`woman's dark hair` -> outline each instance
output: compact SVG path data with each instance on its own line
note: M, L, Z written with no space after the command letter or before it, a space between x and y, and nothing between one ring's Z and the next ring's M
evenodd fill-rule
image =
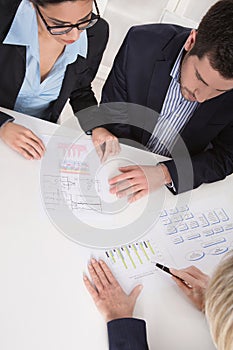
M79 1L84 1L82 0L30 0L33 4L43 7L44 5L44 7L49 4L55 4L64 2L69 1L74 1L72 2Z
M217 70L225 79L233 79L233 0L220 0L210 8L201 21L197 30L197 38L194 47L190 50L189 55L196 55L200 60L205 54L208 58L213 69Z

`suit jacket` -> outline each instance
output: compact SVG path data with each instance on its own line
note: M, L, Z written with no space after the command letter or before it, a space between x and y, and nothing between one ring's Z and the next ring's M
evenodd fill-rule
M147 107L154 112L154 126L156 122L154 111L160 112L171 80L170 73L176 59L190 32L190 29L168 24L153 24L133 27L128 33L115 59L112 69L103 89L102 98L102 103L114 102L131 103ZM209 183L223 179L233 171L233 90L200 104L200 105L188 122L180 132L181 138L177 140L172 153L172 160L165 162L169 170L178 193L195 188L204 183ZM145 145L148 141L149 133L142 127L138 129L131 128L131 138L135 139ZM110 128L118 137L123 135L127 128L125 124L127 120L121 120L121 125L115 125ZM142 112L140 117L143 122L148 119ZM151 131L154 129L151 124Z
M118 319L110 321L107 325L108 329L109 346L109 350L148 350L148 347L146 335L146 325L145 321L133 318L121 318L123 319Z
M86 59L79 55L76 61L68 65L65 74L59 96L52 104L52 113L46 117L47 121L56 122L67 100L70 98L70 103L74 112L75 113L90 106L97 104L94 94L91 88L91 83L95 76L108 40L109 30L107 22L101 18L95 25L87 30L88 44L88 53ZM14 109L15 102L23 82L25 74L26 60L26 50L25 46L15 45L7 45L2 44L9 30L18 7L21 1L19 0L0 0L0 90L0 106L5 108ZM0 112L0 127L9 117Z

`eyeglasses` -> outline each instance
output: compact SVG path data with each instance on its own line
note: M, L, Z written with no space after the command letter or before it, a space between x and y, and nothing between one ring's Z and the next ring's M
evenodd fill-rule
M48 25L39 8L37 4L35 7L41 19L45 25L50 34L55 35L61 35L69 33L73 28L76 28L81 31L89 28L96 24L100 17L99 10L96 1L94 0L95 9L97 14L91 13L91 18L83 21L76 24L65 25L51 26Z

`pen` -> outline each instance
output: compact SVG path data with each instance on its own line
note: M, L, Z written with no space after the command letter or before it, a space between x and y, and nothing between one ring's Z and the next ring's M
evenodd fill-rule
M154 264L157 265L155 266L167 273L173 276L181 281L186 284L187 284L184 280L177 276L172 273L168 267L163 265L159 263Z

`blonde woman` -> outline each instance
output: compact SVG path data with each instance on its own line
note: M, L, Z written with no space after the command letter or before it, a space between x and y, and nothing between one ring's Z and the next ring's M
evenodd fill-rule
M214 342L218 350L233 350L233 253L231 252L219 265L211 278L197 268L193 266L181 270L171 269L172 274L178 277L172 277L180 288L197 308L205 313L209 324L211 334ZM116 350L124 350L128 349L141 350L147 350L148 346L146 336L146 324L144 320L136 319L132 317L135 304L142 287L141 285L136 286L129 295L126 294L112 274L109 268L102 260L98 261L92 259L88 269L93 282L93 285L88 278L84 275L84 282L98 309L102 314L107 322L109 342L109 348ZM186 282L186 283L181 282L180 278Z

